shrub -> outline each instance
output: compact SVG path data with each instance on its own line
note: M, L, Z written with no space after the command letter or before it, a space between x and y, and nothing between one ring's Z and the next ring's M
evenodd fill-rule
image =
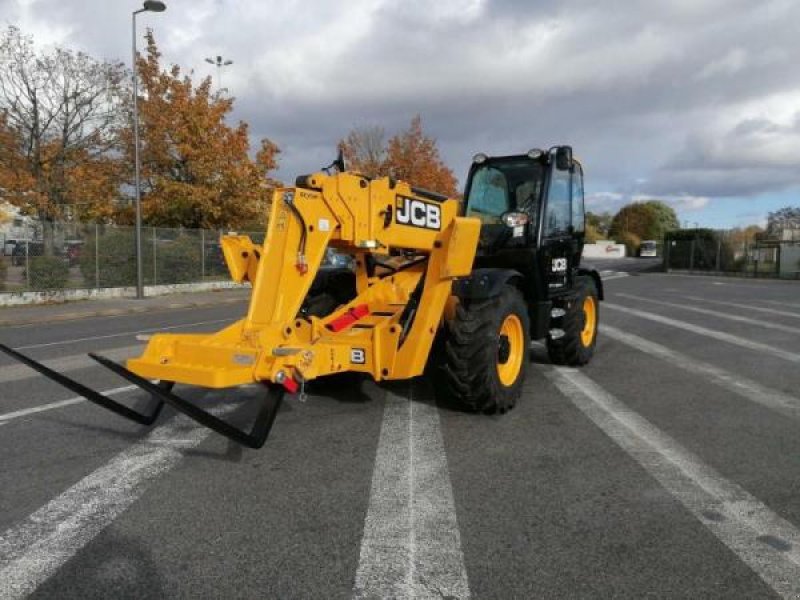
M637 256L641 240L638 236L630 232L624 232L617 236L615 242L626 245L626 256Z
M201 258L202 251L200 238L185 234L179 234L175 237L167 237L171 232L160 229L154 245L152 235L152 229L148 227L144 231L142 243L143 281L144 285L181 283L199 281L201 277ZM80 258L80 268L86 285L93 288L96 284L97 270L100 287L127 287L136 285L136 258L134 229L109 228L96 239L92 237L86 240ZM99 244L97 259L95 255L95 244ZM155 250L155 266L153 254ZM156 271L154 281L154 266Z
M52 289L62 289L66 286L69 276L69 267L61 258L46 256L38 256L29 258L29 275L30 287L37 290Z
M108 229L97 237L88 238L82 249L79 262L81 272L87 287L94 287L99 280L100 287L123 287L136 285L136 259L134 229ZM151 248L143 242L144 265L148 264L147 257L152 257ZM152 279L152 271L145 268L144 273L145 283ZM96 278L96 268L100 278Z
M199 238L188 235L183 235L172 241L158 246L156 256L158 284L166 284L192 282L200 281L201 275L202 248Z
M7 262L3 256L0 256L0 291L5 290L5 282L7 274Z

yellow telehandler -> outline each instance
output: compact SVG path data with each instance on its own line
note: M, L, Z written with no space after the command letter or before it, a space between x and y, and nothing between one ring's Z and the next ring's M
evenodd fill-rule
M1 350L91 401L145 426L154 423L165 403L215 431L248 447L260 448L268 436L284 394L300 392L308 380L350 371L367 374L377 381L405 379L421 375L428 363L448 398L474 411L504 412L514 407L524 383L530 340L545 338L551 359L557 364L582 365L589 361L595 348L602 284L597 272L579 267L584 235L583 173L569 146L558 146L546 151L536 149L521 155L494 157L476 154L469 172L463 202L387 177L376 179L345 170L341 156L326 170L297 178L295 186L275 190L264 246L256 245L247 236L225 235L220 243L233 280L252 284L249 308L243 319L213 334L155 334L142 355L122 365L92 353L91 358L148 392L154 400L149 410L140 412L116 402L4 345ZM175 383L212 388L227 388L255 382L265 384L266 397L250 431L241 430L171 392ZM322 278L321 267L328 247L351 258L351 266Z

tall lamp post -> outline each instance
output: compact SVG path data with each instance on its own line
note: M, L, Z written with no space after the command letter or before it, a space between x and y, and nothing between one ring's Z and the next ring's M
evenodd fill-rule
M136 261L137 278L136 283L136 299L144 298L142 247L142 221L141 198L140 163L139 124L138 109L138 89L136 60L137 56L136 15L143 12L162 12L166 10L166 5L158 0L145 0L142 8L132 13L132 62L133 96L134 150L135 168L135 227Z
M231 65L234 62L231 60L223 60L223 56L217 55L214 59L210 58L206 58L205 61L210 64L217 66L217 88L219 92L223 89L222 82L222 67Z

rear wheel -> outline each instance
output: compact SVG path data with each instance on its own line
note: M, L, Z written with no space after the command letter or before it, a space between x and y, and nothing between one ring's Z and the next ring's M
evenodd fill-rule
M563 336L556 338L549 336L547 340L547 347L549 356L552 362L559 365L580 366L587 364L592 358L596 344L599 315L598 293L594 281L591 277L578 277L576 281L576 295L568 300L563 307L565 314L554 324L554 328L563 330Z
M528 361L529 333L529 319L526 304L521 293L514 287L506 285L498 296L487 300L465 301L457 307L455 318L446 325L443 349L443 364L440 368L442 385L437 387L446 395L446 399L470 410L504 413L515 405L521 393Z

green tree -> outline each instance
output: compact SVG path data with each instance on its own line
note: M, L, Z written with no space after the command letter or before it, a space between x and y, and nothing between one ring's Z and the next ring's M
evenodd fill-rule
M680 228L675 210L663 202L656 200L648 200L649 201L631 203L621 208L612 221L609 233L610 237L617 238L626 233L633 234L641 240L662 240L667 231Z
M611 214L607 211L597 214L587 210L586 215L587 234L590 229L593 230L593 234L597 236L597 239L607 239L613 218Z

